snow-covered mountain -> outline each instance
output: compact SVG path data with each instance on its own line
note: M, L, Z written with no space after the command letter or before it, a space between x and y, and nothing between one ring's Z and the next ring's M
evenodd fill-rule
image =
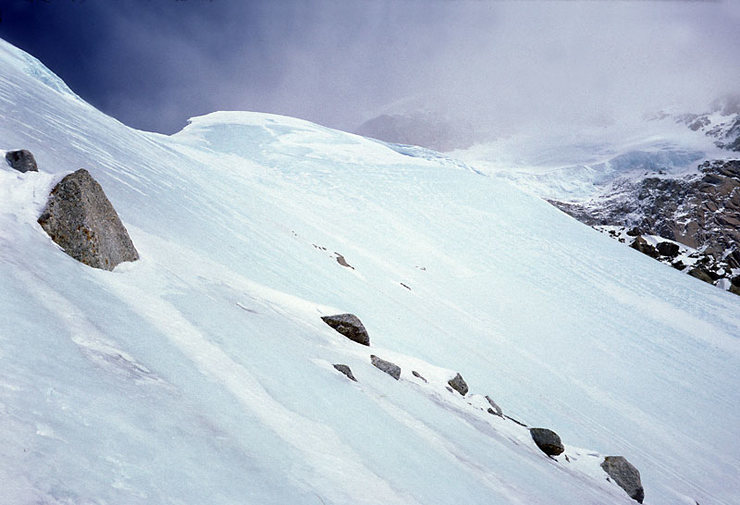
M680 114L672 116L677 122L685 124L692 130L701 132L714 140L715 145L721 148L733 151L740 151L740 95L734 95L715 100L711 105L709 111L701 114L691 113ZM662 112L659 117L671 116Z
M735 168L737 155L731 150L740 131L738 125L737 99L728 98L714 102L706 114L676 114L662 113L598 127L573 124L571 132L554 131L513 134L484 142L450 153L490 176L509 181L521 189L547 200L581 221L605 231L611 236L633 245L637 235L654 236L660 239L678 242L685 251L685 261L678 262L676 255L660 255L651 249L646 249L650 255L687 273L734 292L740 292L740 257L737 231L739 223L740 176ZM627 241L627 231L634 237Z
M173 137L132 130L83 102L38 61L0 41L0 148L32 150L41 171L23 173L0 167L0 494L0 504L435 504L572 504L635 503L599 466L606 455L623 455L640 470L647 504L735 505L739 495L740 441L737 380L740 361L740 299L681 274L623 246L507 183L425 150L392 146L291 118L243 112L220 112L197 118ZM37 223L51 188L66 174L85 167L103 187L132 238L141 259L105 272L77 263L54 244ZM345 339L320 319L343 311L358 314L370 334L370 348ZM563 455L547 458L522 424L555 429L565 444ZM371 364L371 353L402 367L398 382ZM459 372L471 390L463 396L446 385ZM486 394L510 417L490 415ZM333 364L349 365L357 383L342 375Z

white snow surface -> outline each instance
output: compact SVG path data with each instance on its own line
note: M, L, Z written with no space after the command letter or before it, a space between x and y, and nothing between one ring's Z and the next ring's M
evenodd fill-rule
M648 504L740 504L740 341L740 299L680 273L618 243L505 182L438 160L403 155L380 143L291 118L243 112L220 112L193 119L183 131L170 137L132 130L80 100L41 64L8 44L0 41L0 149L29 148L39 162L39 174L0 169L0 504L463 504L634 504L598 467L604 455L623 455L640 470ZM35 223L49 191L62 176L84 166L100 182L127 227L142 259L107 272L90 268L66 256ZM490 395L506 414L532 426L553 428L567 445L565 454L551 460L536 448L525 427L485 412L480 395ZM322 322L319 316L343 312L357 313L370 333L371 348L348 341ZM370 365L370 353L402 366L399 382ZM469 399L447 390L445 382L459 371L470 387ZM332 367L333 362L348 364L359 382L351 382ZM353 267L340 266L338 253Z

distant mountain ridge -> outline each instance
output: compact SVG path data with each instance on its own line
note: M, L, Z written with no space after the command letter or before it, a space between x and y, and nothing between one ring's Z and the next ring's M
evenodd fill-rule
M713 138L716 146L731 151L740 151L740 95L734 95L715 100L712 104L709 111L701 114L688 113L674 116L676 121L684 124L694 131L700 131L709 137Z

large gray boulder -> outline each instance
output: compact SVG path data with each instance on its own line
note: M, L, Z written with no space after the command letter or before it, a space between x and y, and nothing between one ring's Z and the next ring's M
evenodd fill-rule
M624 489L631 498L642 504L644 497L644 490L641 483L640 474L638 470L622 456L607 456L601 466L603 470L623 489Z
M353 314L341 314L321 317L324 322L346 337L355 342L368 346L370 345L369 335L359 318Z
M530 433L535 443L543 452L549 456L555 456L561 454L565 449L559 436L551 430L543 428L531 428Z
M5 156L6 160L11 167L16 170L23 173L32 171L37 172L38 171L37 164L33 155L30 151L24 149L22 150L8 151Z
M399 380L401 372L401 368L397 365L391 362L382 359L374 355L371 355L371 363L377 368L391 376L395 379Z
M138 260L139 256L126 230L112 205L99 185L86 170L81 169L61 179L52 191L38 222L55 243L59 245L68 255L89 266L106 270L111 270L121 262Z
M453 389L457 391L463 396L469 391L467 384L458 372L455 377L447 382Z

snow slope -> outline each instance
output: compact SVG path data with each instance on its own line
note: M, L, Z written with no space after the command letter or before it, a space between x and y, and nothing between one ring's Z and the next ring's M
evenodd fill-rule
M545 202L457 164L402 154L380 143L294 119L264 114L221 112L193 119L183 131L170 137L132 130L85 104L28 55L0 41L0 149L30 148L42 173L0 172L0 504L93 504L572 504L635 503L599 470L600 455L624 455L641 471L647 504L740 504L740 420L737 384L740 359L740 299L674 271L574 221ZM142 259L105 273L75 262L54 245L35 222L51 186L66 173L86 167L102 185L130 233ZM507 414L531 425L553 428L564 440L568 457L546 458L521 426L482 411L479 395L490 394ZM320 320L321 314L356 312L370 331L371 349L345 340ZM369 364L371 353L403 366L398 383ZM447 391L443 381L460 371L471 387L469 400ZM353 384L330 364L348 363L359 382ZM429 379L427 384L410 374L414 369ZM338 253L353 267L339 265Z

